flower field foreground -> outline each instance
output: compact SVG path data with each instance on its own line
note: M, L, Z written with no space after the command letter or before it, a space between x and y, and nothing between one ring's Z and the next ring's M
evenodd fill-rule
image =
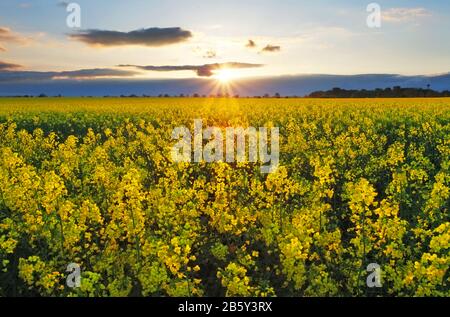
M450 255L450 99L359 100L174 98L145 99L43 98L39 99L0 99L0 295L5 296L450 296L449 277ZM196 118L213 127L280 127L280 163L275 173L262 174L257 163L176 163L171 160L172 130L178 126L190 126ZM380 285L369 287L367 266L379 266Z

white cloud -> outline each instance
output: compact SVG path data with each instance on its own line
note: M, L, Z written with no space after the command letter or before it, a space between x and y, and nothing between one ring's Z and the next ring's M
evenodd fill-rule
M432 15L432 13L426 9L420 7L418 8L391 8L382 12L382 17L384 21L391 22L407 22L414 21L418 19L428 17Z

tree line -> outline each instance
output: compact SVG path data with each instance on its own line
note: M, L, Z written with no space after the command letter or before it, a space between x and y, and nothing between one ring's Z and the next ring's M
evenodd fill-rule
M399 86L396 86L392 88L369 90L364 89L360 90L349 90L338 88L333 88L332 90L324 91L317 91L310 94L306 97L313 98L411 98L424 97L428 98L433 97L450 97L450 91L448 90L440 92L432 90L428 85L428 89L418 88L403 88Z
M144 94L140 95L133 94L127 95L123 94L117 97L123 98L177 98L175 97L182 98L425 98L446 97L450 97L450 91L446 90L441 92L432 90L428 84L427 89L421 88L403 88L399 86L383 89L379 88L372 90L360 89L362 90L350 90L339 88L335 88L325 91L316 91L304 96L300 96L294 95L284 96L279 93L250 96L242 97L237 94L234 95L227 93L208 94L210 95L194 93L190 95L191 94L168 94L148 95ZM43 93L38 95L23 95L9 96L7 97L28 98L50 98L48 97L57 98L63 97L61 94L53 96L49 96ZM105 95L104 98L116 97L116 96ZM88 98L93 98L93 96L82 96Z

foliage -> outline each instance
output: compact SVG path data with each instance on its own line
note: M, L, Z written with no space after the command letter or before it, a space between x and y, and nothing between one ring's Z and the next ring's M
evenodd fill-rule
M365 100L227 99L118 99L0 99L0 295L6 296L406 296L449 296L450 174L450 99ZM183 125L190 127L196 118L217 127L280 126L280 166L275 173L263 175L255 163L173 163L170 157L172 128ZM367 267L371 263L380 264L382 274L382 288L373 290L366 287ZM81 266L81 287L66 287L67 266L71 262Z

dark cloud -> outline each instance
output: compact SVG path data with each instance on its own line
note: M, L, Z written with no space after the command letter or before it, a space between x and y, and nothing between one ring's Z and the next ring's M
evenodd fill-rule
M250 40L248 40L248 43L246 45L247 48L255 48L257 46L255 42L256 41Z
M0 61L0 70L6 70L4 71L0 71L0 82L9 82L32 81L52 80L63 79L90 79L114 77L131 77L140 73L135 71L131 71L112 69L85 69L72 71L50 72L28 71L11 71L15 68L2 68L2 64ZM13 63L8 65L14 65Z
M262 52L278 52L282 49L280 48L282 47L278 46L271 45L270 44L268 45L262 49Z
M55 77L79 78L91 78L112 77L128 77L133 76L139 73L135 71L127 71L115 69L106 69L98 68L96 69L87 69L71 71L67 71L57 72Z
M22 66L17 64L9 63L0 61L0 71L5 71L5 70L9 71L10 70L14 70L22 68Z
M386 88L395 86L423 88L430 84L433 89L440 91L448 90L450 86L450 73L434 76L407 76L383 74L375 75L309 75L287 76L275 76L252 78L239 78L237 84L233 86L233 93L242 96L261 96L266 93L273 95L277 92L284 96L303 96L318 90L328 90L334 87L340 87L344 89L367 89ZM223 93L221 86L214 87L209 81L202 78L187 78L185 79L122 79L110 80L100 79L87 81L61 80L28 82L24 81L15 83L0 84L0 96L21 95L38 95L43 92L48 95L81 96L102 96L107 95L116 96L133 94L138 95L151 95L156 96L163 92L172 95L178 95L182 93L186 95L195 93L202 94L212 94Z
M103 30L85 30L78 33L69 35L70 38L77 40L90 45L109 46L140 45L154 47L169 45L186 41L193 36L190 31L184 30L178 27L174 27L172 28L151 28L136 30L128 32L124 32Z
M195 71L199 77L210 77L214 75L214 72L220 69L232 69L253 68L257 68L265 65L259 64L244 63L234 62L230 62L228 63L220 63L200 65L192 65L172 66L174 65L166 66L151 66L129 65L119 65L119 67L132 67L137 68L142 70L151 71L167 72L174 71L184 71L186 70Z

